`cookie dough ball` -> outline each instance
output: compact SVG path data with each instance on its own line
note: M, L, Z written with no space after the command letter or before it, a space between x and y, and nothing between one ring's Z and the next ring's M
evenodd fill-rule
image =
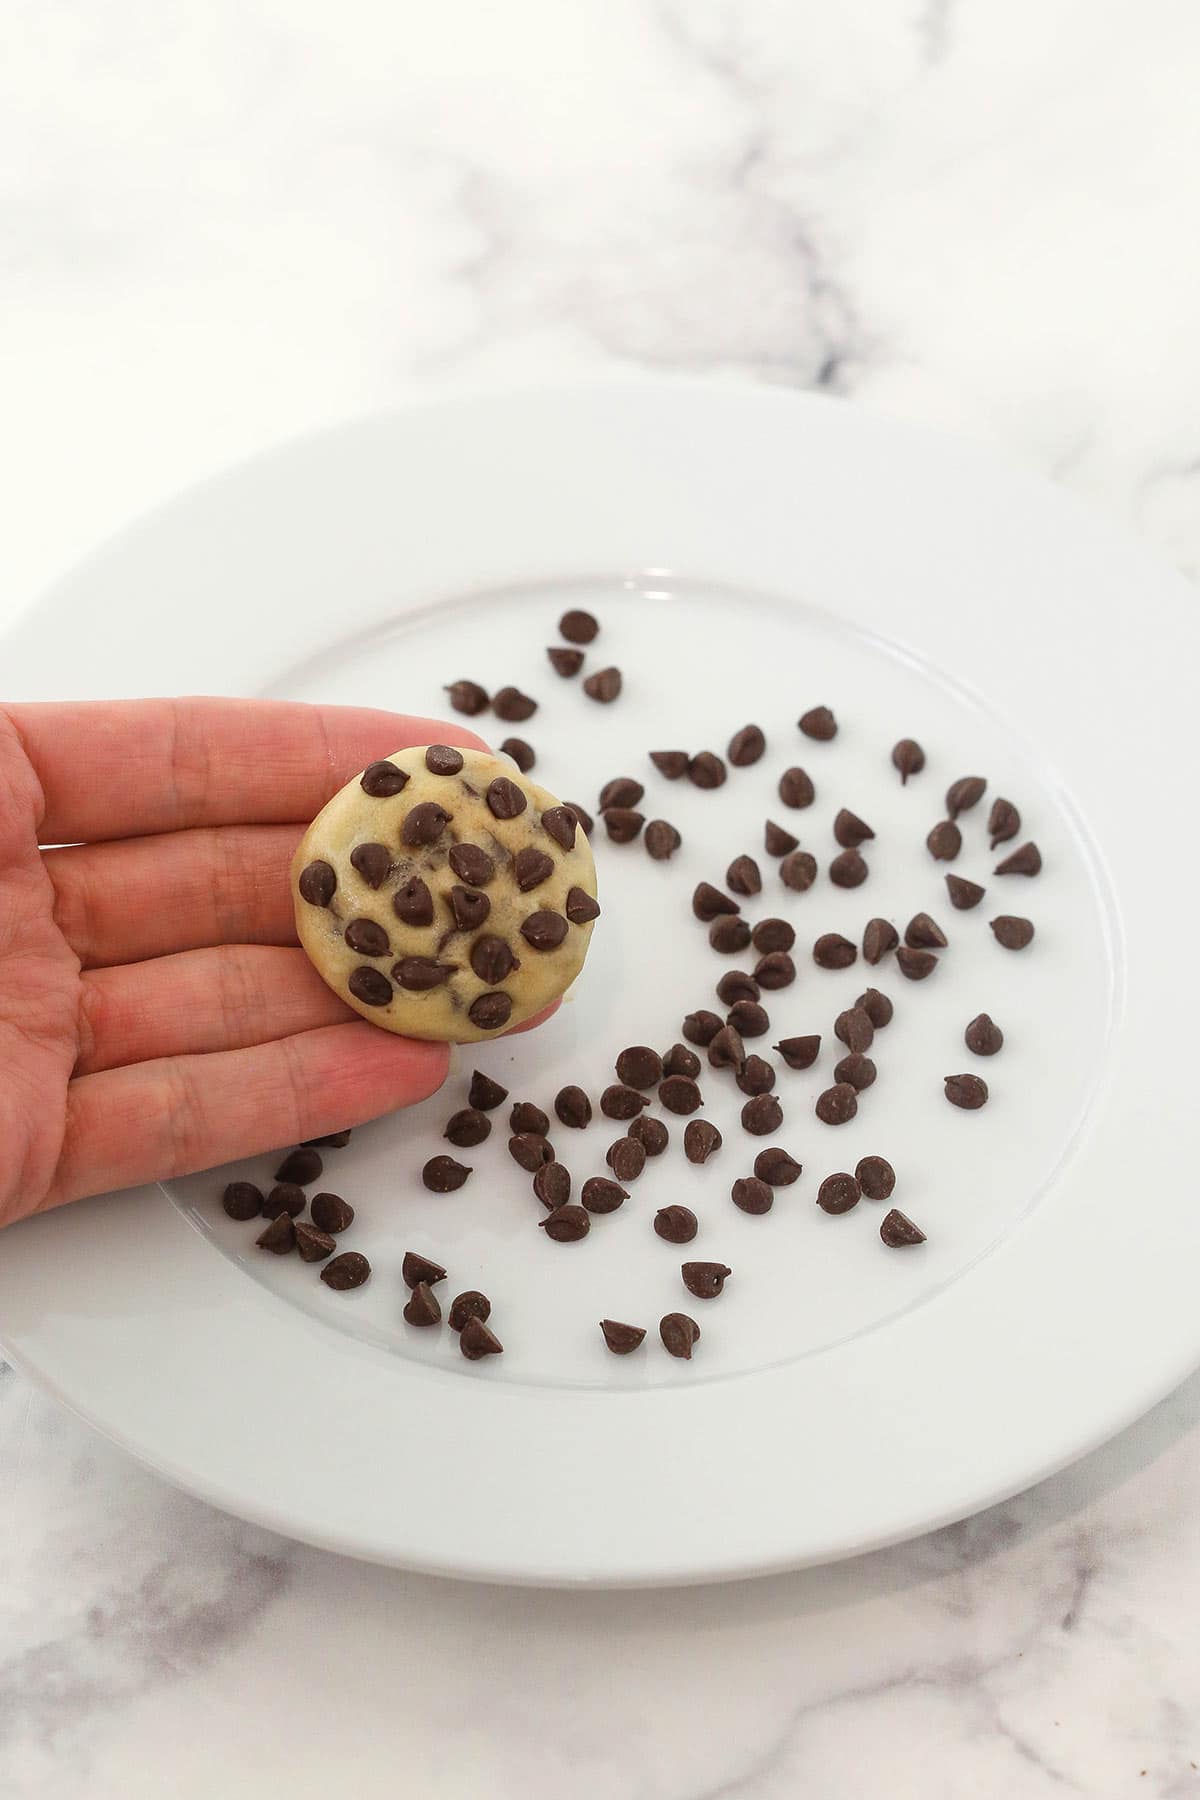
M291 868L298 937L321 976L340 997L371 1022L402 1035L459 1042L483 1040L523 1022L565 991L582 968L598 908L594 862L588 842L572 811L545 790L486 752L435 745L407 749L373 764L335 795L305 833Z

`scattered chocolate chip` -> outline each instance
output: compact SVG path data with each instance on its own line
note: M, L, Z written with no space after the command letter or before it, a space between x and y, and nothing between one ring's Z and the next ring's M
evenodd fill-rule
M666 1241L677 1244L691 1241L697 1235L698 1223L695 1213L685 1206L676 1204L661 1209L654 1215L653 1228L657 1235Z
M702 751L688 761L687 776L695 786L702 789L711 790L723 785L726 779L726 767L724 761L714 753L709 751Z
M544 1164L534 1172L532 1186L535 1197L550 1211L568 1203L572 1187L572 1176L563 1164L555 1161Z
M484 1141L491 1133L491 1121L483 1111L468 1107L455 1112L448 1122L443 1135L445 1139L457 1147L473 1147Z
M485 893L455 884L447 897L456 926L461 930L470 931L478 929L485 921L491 911L491 901Z
M1003 875L1018 874L1029 877L1036 876L1042 869L1042 857L1036 844L1031 841L1026 843L995 866L993 873L998 876Z
M476 939L470 950L470 965L479 980L492 988L503 981L518 965L510 946L501 938L493 934L485 934ZM406 981L402 981L402 985L411 985Z
M590 1123L592 1116L592 1109L590 1101L583 1089L576 1085L569 1085L562 1088L557 1095L554 1102L555 1115L563 1125L571 1128L582 1129Z
M721 1296L725 1281L733 1272L728 1266L720 1263L693 1261L681 1264L681 1277L686 1288L697 1298L712 1299Z
M1020 950L1028 946L1036 933L1032 922L1026 918L1009 915L1001 915L989 922L998 944L1009 950Z
M579 821L574 810L570 806L562 805L547 809L541 815L541 825L547 833L563 850L568 851L574 848L579 827Z
M851 1052L863 1052L870 1048L874 1038L875 1027L870 1015L863 1007L858 1005L838 1015L834 1025L834 1033Z
M631 777L618 776L605 783L600 792L598 805L601 812L612 807L625 809L637 807L645 793L643 784Z
M612 1084L604 1089L600 1099L600 1110L607 1117L618 1120L627 1120L635 1117L649 1102L648 1096L625 1084Z
M907 979L915 981L927 978L938 966L938 957L930 950L918 947L902 946L896 951L896 961L901 972Z
M372 889L378 889L390 873L392 866L392 854L385 845L375 842L368 842L355 846L350 856L350 863Z
M869 1155L859 1160L855 1173L863 1195L873 1201L887 1200L894 1190L896 1178L892 1165L883 1157L876 1155Z
M771 1188L793 1184L802 1173L802 1166L785 1150L777 1145L763 1150L755 1157L754 1174L756 1178L767 1183Z
M409 1300L403 1308L403 1317L406 1322L416 1327L428 1327L438 1324L441 1319L441 1306L431 1287L427 1283L421 1282L414 1287Z
M684 1130L684 1149L687 1160L691 1163L699 1165L704 1163L720 1149L723 1141L721 1131L707 1119L691 1119Z
M987 785L985 779L975 776L957 779L946 792L945 803L949 819L954 820L961 813L974 807L982 797Z
M767 854L776 857L782 857L798 848L798 840L795 835L768 819L764 827L764 847Z
M844 889L856 888L864 883L869 873L869 867L859 851L855 849L848 849L839 853L829 864L829 876L834 885Z
M880 1236L884 1244L889 1247L906 1247L926 1242L926 1234L905 1215L897 1209L892 1209L884 1218L880 1227Z
M1021 822L1020 813L1013 803L999 796L992 804L987 824L987 828L991 841L990 847L994 851L999 843L1008 841L1019 833Z
M651 1047L638 1045L629 1047L618 1054L615 1064L616 1073L622 1082L633 1088L649 1089L657 1085L662 1076L662 1058Z
M616 1181L597 1176L584 1181L581 1196L583 1206L587 1211L599 1214L606 1214L618 1209L628 1197L628 1191Z
M245 1222L260 1215L263 1210L264 1196L257 1186L249 1182L236 1181L228 1184L224 1191L222 1204L227 1216L234 1220Z
M779 780L777 790L780 799L788 808L798 809L805 808L812 804L815 798L815 787L807 772L802 768L793 766L784 771Z
M574 885L568 892L564 910L571 924L580 925L590 922L599 916L600 908L595 898L580 887Z
M910 738L898 740L891 753L891 760L893 765L901 775L902 784L906 784L910 775L920 772L925 767L925 754L920 744Z
M729 762L736 767L750 766L760 760L765 751L766 743L764 734L758 726L752 724L744 727L733 735L729 743L727 753Z
M846 848L856 848L866 841L875 837L874 830L860 818L848 809L842 808L835 817L833 828L833 834L837 843Z
M700 1336L700 1327L686 1315L677 1312L664 1315L660 1321L659 1332L664 1347L671 1356L687 1360L691 1359L693 1346Z
M777 1097L770 1093L763 1093L747 1100L741 1110L741 1123L745 1131L756 1136L768 1135L779 1129L783 1121L783 1110Z
M876 1030L884 1029L891 1022L894 1015L894 1008L890 998L872 986L859 996L855 1004L865 1012Z
M422 1170L422 1180L428 1190L438 1193L447 1193L461 1188L471 1175L472 1170L446 1154L438 1154L427 1161Z
M743 854L733 859L726 872L727 886L735 893L745 896L760 893L762 885L761 876L757 863L750 856Z
M401 834L402 842L408 847L426 846L435 842L451 819L450 813L437 802L422 802L412 808L405 818Z
M889 921L876 916L869 921L864 931L863 942L863 957L869 964L876 965L899 944L899 936L897 930Z
M835 1082L848 1084L860 1092L874 1083L877 1075L876 1065L872 1059L859 1051L852 1051L838 1061L833 1070Z
M402 922L413 927L425 927L433 923L434 905L432 893L421 876L413 875L398 887L392 898L393 911Z
M564 806L574 814L579 828L584 832L585 836L590 837L594 829L594 819L588 810L579 803L573 802L563 802Z
M507 686L497 691L492 700L493 710L497 716L506 722L521 722L529 718L536 712L538 703L515 687Z
M964 1038L967 1047L975 1054L983 1056L995 1055L1002 1047L1004 1042L1003 1033L987 1013L980 1013L965 1027Z
M840 1171L827 1177L821 1182L817 1196L817 1205L826 1212L835 1215L847 1212L857 1204L861 1196L860 1184L854 1175Z
M469 1107L485 1112L493 1110L502 1104L508 1098L508 1090L479 1070L475 1070L472 1075L468 1096Z
M783 1057L788 1067L794 1070L806 1070L815 1062L819 1053L821 1040L820 1035L805 1035L784 1039L772 1047Z
M286 1212L292 1218L298 1217L303 1211L306 1203L306 1198L303 1188L292 1182L280 1182L273 1186L263 1201L261 1211L266 1218L273 1219Z
M462 1331L471 1319L483 1323L490 1317L491 1303L487 1296L478 1290L465 1290L454 1298L448 1311L447 1322L454 1331Z
M731 1006L726 1022L744 1038L748 1037L753 1038L766 1035L770 1028L769 1015L760 1003L750 1000L738 1000Z
M518 816L526 810L529 801L523 789L507 777L501 776L495 778L488 786L485 797L489 809L495 818L506 821Z
M916 948L945 948L948 941L944 933L928 913L920 912L911 919L905 929L905 945Z
M294 1220L288 1211L282 1211L271 1219L267 1226L256 1239L256 1246L277 1255L284 1255L294 1250L296 1243L296 1233Z
M634 809L614 808L607 809L602 815L608 836L615 843L624 844L634 841L641 832L644 821L644 815Z
M798 728L807 736L818 741L830 741L836 735L837 725L834 715L827 706L819 706L806 711L798 721Z
M754 967L754 977L761 988L774 991L790 985L795 980L796 972L794 961L789 953L782 951L773 951L759 958Z
M428 771L438 776L447 777L460 773L464 765L464 758L462 752L456 748L443 744L435 744L427 747L424 760Z
M447 1271L441 1265L419 1253L409 1251L404 1254L402 1262L402 1278L406 1286L412 1289L423 1283L433 1286L446 1278Z
M433 958L417 956L402 958L393 966L392 976L400 986L410 991L428 991L446 982L454 971L454 965L442 963Z
M701 1009L685 1016L681 1028L683 1037L693 1044L707 1046L723 1028L723 1022L719 1016L713 1012Z
M819 937L814 944L812 953L814 962L823 969L834 970L851 966L857 959L857 948L850 940L837 933L827 933Z
M926 844L930 854L937 860L952 861L959 855L962 845L961 831L953 821L945 820L935 825L927 835Z
M564 941L569 929L567 920L561 915L550 910L539 910L524 921L520 928L522 935L532 948L540 952L547 952L556 948Z
M364 1285L371 1275L371 1266L366 1256L358 1252L351 1251L340 1253L325 1264L320 1272L320 1279L334 1291L347 1291Z
M310 1216L313 1223L321 1230L335 1236L342 1234L352 1225L355 1215L354 1208L339 1195L323 1192L313 1197L310 1206Z
M817 876L817 866L815 858L807 851L795 851L785 856L780 865L780 875L784 885L795 891L804 892L813 885Z
M772 1065L756 1054L747 1055L743 1066L736 1072L735 1080L739 1090L750 1096L768 1093L775 1087L776 1073Z
M671 1075L664 1078L658 1089L658 1098L661 1105L672 1114L684 1116L696 1112L702 1103L701 1091L695 1080L685 1076Z
M646 1333L645 1328L635 1326L607 1319L600 1320L600 1326L607 1348L615 1355L624 1356L638 1349L644 1340Z
M606 1153L606 1161L616 1179L622 1183L636 1181L644 1170L646 1159L645 1147L638 1139L627 1136L614 1141Z
M393 998L393 989L385 974L367 965L362 965L352 971L347 984L349 992L364 1004L375 1006L387 1006Z
M648 854L655 860L668 860L680 846L682 840L679 831L666 820L652 820L646 825L643 840Z
M789 922L780 918L768 918L758 922L752 930L752 942L756 950L763 954L790 951L795 943L795 930ZM758 996L737 996L754 998Z
M545 1111L532 1102L518 1101L511 1108L509 1122L511 1132L517 1134L531 1134L543 1138L547 1137L550 1127L549 1118Z
M743 1000L757 1001L760 993L759 985L747 971L731 970L721 977L716 986L717 997L727 1006Z
M971 1073L944 1077L945 1096L952 1105L965 1110L977 1110L987 1103L989 1095L987 1083L981 1078Z
M315 860L306 866L299 877L298 886L301 897L309 904L321 907L327 906L332 898L337 886L336 873L330 864L322 860Z
M536 753L528 742L516 737L508 737L499 745L500 753L510 757L522 773L528 773L536 765Z
M460 1351L465 1358L472 1361L480 1360L486 1356L497 1355L503 1353L503 1345L485 1321L477 1315L469 1316L460 1331Z
M712 948L720 954L737 954L749 945L751 936L750 926L743 918L723 914L709 925L709 941Z
M550 645L547 649L548 659L555 670L561 677L570 678L578 673L584 662L584 657L582 651Z
M314 1263L322 1261L333 1254L336 1249L336 1240L334 1236L324 1231L307 1221L299 1220L294 1225L295 1245L301 1260L307 1263Z
M708 1043L708 1059L710 1066L716 1069L731 1068L738 1071L745 1065L746 1055L743 1042L735 1026L727 1024L720 1027Z
M555 1150L543 1134L530 1132L518 1132L510 1136L508 1143L509 1154L522 1168L532 1173L545 1164L555 1160Z
M663 1075L680 1075L695 1079L700 1074L701 1064L699 1057L685 1043L675 1043L663 1058Z
M958 910L966 910L975 907L983 897L985 892L984 887L952 873L947 873L945 877L946 886L951 904Z
M664 1153L669 1144L670 1136L669 1130L665 1123L646 1114L642 1114L631 1122L627 1134L642 1145L648 1157L655 1157Z
M289 1152L276 1170L274 1178L276 1182L293 1183L302 1186L309 1185L323 1173L323 1161L317 1150L312 1148L298 1148Z
M588 611L581 609L570 609L563 614L559 621L558 628L561 636L573 644L590 644L598 634L600 627L596 618Z
M477 715L486 709L489 704L489 697L486 690L477 683L469 680L460 680L448 685L445 689L449 697L451 706L456 710L469 716Z
M582 1206L568 1204L555 1209L539 1222L539 1226L553 1241L566 1243L579 1241L590 1232L590 1217L588 1211Z
M465 883L476 888L485 886L492 878L494 871L494 860L481 848L472 844L463 843L452 846L448 853L448 862L453 872ZM432 910L429 920L413 920L414 923L429 923L432 918Z
M828 1125L841 1125L853 1119L857 1111L857 1092L850 1083L840 1082L827 1089L818 1097L815 1107L816 1116Z
M677 780L687 773L690 758L687 752L679 750L651 752L650 759L659 772L668 780Z
M754 1215L762 1215L770 1211L774 1203L774 1193L772 1188L762 1177L739 1177L731 1186L731 1197L735 1205L744 1212Z
M519 889L522 893L531 891L553 875L554 863L551 857L536 847L528 846L518 851L513 862L513 874Z
M622 686L621 672L616 667L609 667L586 678L583 683L584 690L590 699L607 704L613 702L620 694Z

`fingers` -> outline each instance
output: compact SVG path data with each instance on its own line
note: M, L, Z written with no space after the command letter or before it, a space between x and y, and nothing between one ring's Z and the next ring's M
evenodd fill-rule
M46 844L87 842L221 824L308 822L339 787L368 762L410 745L440 742L479 747L482 741L467 729L444 722L368 709L312 706L294 702L197 698L87 703L19 704L5 708L41 783L44 800L38 840Z
M80 1021L80 1054L73 1071L77 1076L157 1058L239 1049L354 1019L354 1013L325 985L301 949L232 944L84 973Z
M178 1056L77 1077L70 1083L63 1153L46 1208L94 1193L192 1172L357 1124L428 1097L445 1079L449 1060L447 1046L396 1037L360 1020L314 1030L257 1046L208 1055Z

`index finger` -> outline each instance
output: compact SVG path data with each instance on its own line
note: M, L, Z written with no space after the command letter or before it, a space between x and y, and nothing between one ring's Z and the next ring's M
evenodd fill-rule
M44 801L38 841L45 843L80 843L222 824L308 822L338 788L369 762L402 748L433 742L483 748L475 733L447 722L365 708L319 706L289 701L188 698L106 702L13 704L5 709L40 780Z

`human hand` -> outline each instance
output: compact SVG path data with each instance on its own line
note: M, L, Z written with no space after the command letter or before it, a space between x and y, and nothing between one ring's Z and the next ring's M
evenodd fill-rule
M330 991L297 946L289 881L289 861L311 817L360 767L399 748L433 741L480 747L473 733L442 723L370 710L259 701L191 699L0 706L0 1225L88 1194L181 1174L356 1124L429 1096L448 1074L448 1045L401 1038L363 1022Z

